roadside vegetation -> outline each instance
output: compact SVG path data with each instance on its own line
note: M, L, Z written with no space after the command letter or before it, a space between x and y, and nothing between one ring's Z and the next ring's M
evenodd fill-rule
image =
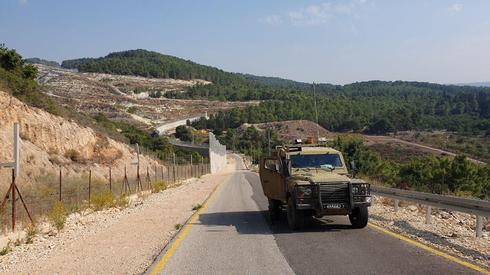
M354 160L357 166L359 174L377 182L394 187L433 193L476 197L482 199L490 199L490 165L479 165L470 161L463 155L459 155L453 158L443 157L438 157L430 155L412 157L409 161L402 162L398 162L384 158L378 153L365 146L361 138L350 136L339 136L331 145L343 152L347 162Z

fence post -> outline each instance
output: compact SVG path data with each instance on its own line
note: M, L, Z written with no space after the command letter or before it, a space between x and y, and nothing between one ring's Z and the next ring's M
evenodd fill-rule
M16 196L15 198L16 192L16 188L15 183L16 185L16 180L15 169L12 169L12 231L15 231L16 219Z
M394 210L396 213L399 209L399 201L400 200L396 199L394 201Z
M432 208L431 206L427 206L426 213L426 222L424 223L429 224L431 224L432 220L432 214L431 216Z
M481 216L476 216L476 237L482 237L483 233L482 235L483 229L483 217Z
M62 169L60 165L59 176L59 200L61 203L62 199Z
M156 182L158 180L157 177L158 173L157 172L157 167L158 166L154 165L154 174L155 172L154 179L155 177L154 181Z
M176 169L175 165L176 165L175 153L173 153L173 181L175 184L176 180L176 172L175 168Z
M193 173L193 157L191 153L190 164L190 177L192 178L194 176Z
M111 194L112 192L112 169L113 168L109 167L109 187Z
M91 168L89 171L89 177L88 192L88 204L90 208L91 196L91 177L92 173L91 172Z

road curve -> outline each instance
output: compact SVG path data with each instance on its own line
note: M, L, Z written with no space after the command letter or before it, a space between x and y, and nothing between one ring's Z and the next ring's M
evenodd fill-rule
M463 266L369 227L362 229L351 229L347 217L329 217L318 220L311 220L303 231L295 232L288 229L285 217L271 225L267 215L267 201L263 194L257 174L241 169L240 165L227 182L221 185L197 220L190 228L174 251L163 251L149 271L165 274L464 274L477 274L476 272ZM163 255L170 257L162 269L155 269Z

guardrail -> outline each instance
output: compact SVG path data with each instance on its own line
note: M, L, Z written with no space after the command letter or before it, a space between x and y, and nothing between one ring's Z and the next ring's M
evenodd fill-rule
M398 210L399 201L408 201L418 203L427 206L426 217L426 223L430 224L432 219L431 212L433 207L447 209L476 215L476 236L481 238L483 229L483 217L490 217L490 201L458 197L454 196L433 194L400 189L376 186L371 186L371 192L376 195L391 198L395 200L395 211Z

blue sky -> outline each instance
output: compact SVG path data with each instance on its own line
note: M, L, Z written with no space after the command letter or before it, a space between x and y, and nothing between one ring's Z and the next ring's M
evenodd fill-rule
M451 83L490 81L490 0L457 1L427 0L396 1L392 0L339 0L335 1L263 0L234 1L230 0L208 0L204 1L110 0L59 1L49 0L0 0L0 43L17 50L26 57L38 57L59 61L70 58L103 56L112 51L142 48L180 57L229 71L281 77L310 82L324 82L340 84L369 80L409 80Z

